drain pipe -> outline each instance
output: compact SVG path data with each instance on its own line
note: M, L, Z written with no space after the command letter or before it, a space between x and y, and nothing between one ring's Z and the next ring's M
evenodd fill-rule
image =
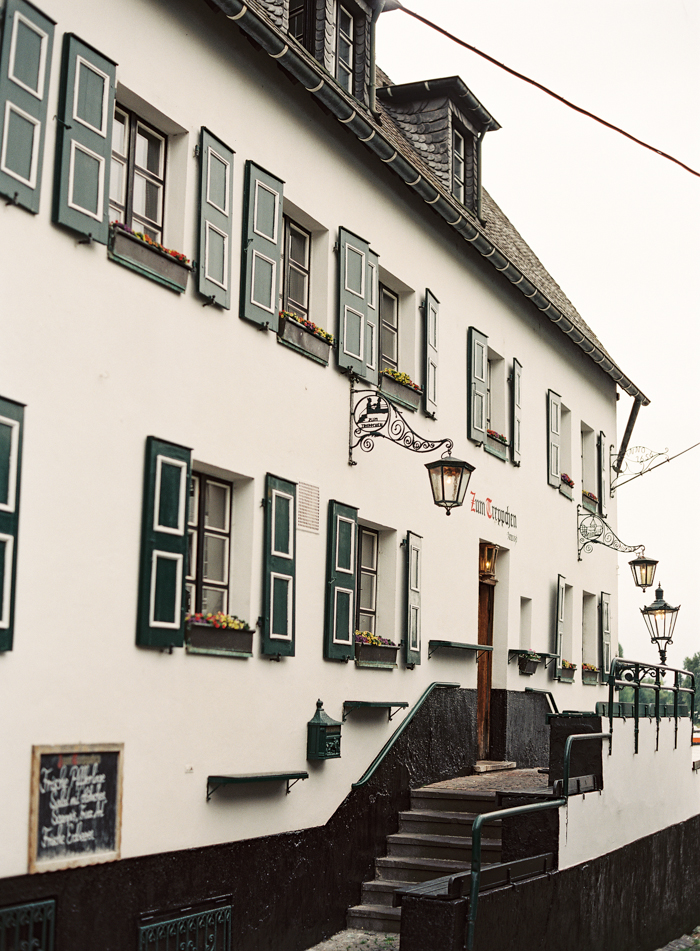
M615 462L613 468L618 474L621 470L626 452L628 447L640 408L643 404L639 399L635 399L631 411L621 444L620 449Z
M376 102L376 91L377 87L376 74L376 26L378 19L386 4L386 0L375 0L372 10L370 25L370 47L369 51L370 57L369 107L371 114L378 118L378 114Z

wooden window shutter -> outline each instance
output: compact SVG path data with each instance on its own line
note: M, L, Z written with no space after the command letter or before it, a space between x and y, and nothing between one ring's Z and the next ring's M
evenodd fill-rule
M64 39L57 123L56 153L53 210L53 221L105 245L108 241L109 227L108 211L116 64L84 43L72 34L65 34Z
M54 33L54 21L23 0L7 0L4 10L4 21L0 51L0 193L16 204L34 213L39 211L44 142Z
M378 347L379 343L378 257L370 248L367 242L345 229L340 227L338 247L338 367L351 371L371 383L378 383L379 367Z
M511 386L511 459L513 464L519 466L521 463L521 431L522 409L522 365L515 358L513 362Z
M437 415L438 393L438 345L439 323L439 302L429 289L426 289L424 311L424 373L423 377L424 389L424 411L425 415L435 419Z
M610 594L601 592L600 597L600 607L599 611L601 652L601 662L602 670L605 675L609 675L611 664L611 629L610 606Z
M556 610L554 630L554 650L557 660L557 668L561 667L562 653L562 647L564 631L565 617L565 576L558 575L556 603Z
M269 474L266 476L263 599L263 622L262 653L268 655L295 656L295 593L296 521L296 484Z
M607 481L607 468L606 464L607 458L607 446L605 434L601 431L598 437L598 506L600 515L605 517L606 513Z
M191 470L191 449L149 436L146 441L137 630L137 644L141 646L161 648L182 646L184 641L185 581L187 570L188 545L187 516Z
M548 483L558 488L560 484L561 468L560 458L561 448L561 397L549 389L547 401L547 423Z
M486 442L487 392L488 355L488 338L474 327L470 327L468 333L468 438L479 443Z
M200 136L200 156L199 235L198 258L198 291L212 302L225 309L230 309L231 293L232 184L233 180L233 162L234 152L203 127Z
M24 407L20 404L0 397L0 651L12 650L13 638L19 514Z
M328 659L350 660L354 653L357 531L357 509L332 500L329 502L328 515L326 589L324 626L324 657Z
M405 664L412 667L421 663L421 596L422 554L422 537L408 531L406 539L406 587L404 640L405 644Z
M278 328L280 272L283 241L282 207L283 201L283 182L252 162L247 160L245 170L244 211L243 215L244 227L242 255L240 316L260 326L267 326L275 332Z

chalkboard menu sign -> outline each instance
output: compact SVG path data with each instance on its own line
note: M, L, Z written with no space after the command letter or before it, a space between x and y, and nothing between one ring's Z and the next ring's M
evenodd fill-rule
M114 860L120 857L122 771L123 744L103 744L99 745L51 746L34 746L32 756L29 861L29 872L47 871Z

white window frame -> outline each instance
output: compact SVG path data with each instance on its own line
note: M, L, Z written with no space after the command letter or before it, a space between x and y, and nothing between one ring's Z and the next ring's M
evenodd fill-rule
M270 603L269 607L270 613L270 639L292 641L292 633L290 629L285 635L275 633L273 629L274 617L274 603L275 579L284 580L288 582L287 589L287 611L288 627L291 626L293 598L293 591L294 579L292 575L288 575L277 572L270 572Z
M364 251L355 247L348 241L346 241L345 248L345 290L364 301L366 290L366 256ZM359 293L353 288L348 285L348 251L352 251L360 256L362 262L360 271L361 273L361 288Z
M229 278L228 271L228 243L229 237L227 233L222 231L216 227L207 219L205 222L205 277L213 283L227 291ZM222 283L210 274L208 270L209 256L209 231L214 231L224 239L224 282Z
M409 650L420 650L420 638L419 631L420 627L419 623L420 619L420 607L417 605L410 605L409 634Z
M107 133L107 113L109 102L109 76L99 69L92 63L81 56L77 54L76 59L73 95L73 99L72 118L85 127L105 138ZM81 64L86 66L89 70L102 78L103 82L102 121L99 129L77 115L77 101L79 89L80 71Z
M11 437L9 467L8 495L7 502L0 502L0 511L9 512L15 512L16 497L17 468L20 426L19 421L0 416L0 424L9 426L11 430Z
M350 589L336 586L334 593L333 618L333 643L340 644L346 645L351 644L354 632L355 618L355 609L354 592ZM350 601L350 608L348 616L348 622L349 626L347 640L337 636L337 602L339 593L343 593L349 595Z
M5 569L4 576L0 581L2 583L3 597L3 611L0 617L0 629L8 629L10 620L10 610L11 588L14 542L14 537L6 534L0 534L0 542L6 543L5 554Z
M279 193L272 189L259 179L255 179L255 189L253 219L253 229L254 233L275 245L278 243L279 220ZM272 236L263 232L258 230L257 226L258 220L258 195L260 188L268 192L274 197L273 233Z
M34 23L17 10L13 21L8 70L8 78L17 85L31 94L41 102L43 99L43 92L45 81L45 73L48 43L48 35ZM41 47L39 68L37 84L39 89L34 90L14 75L17 36L19 20L33 32L41 37Z
M273 488L272 495L272 503L271 524L272 528L270 541L271 549L271 555L275 557L281 557L291 561L294 559L294 534L295 514L294 496ZM290 503L289 512L289 535L290 551L286 552L278 551L275 547L276 506L278 497L288 499Z
M71 142L68 189L68 206L100 222L104 219L104 189L105 167L105 157L97 154L73 138ZM100 214L96 213L77 204L73 200L75 154L78 149L93 158L97 159L99 164L98 187L98 198L97 203Z
M251 275L251 288L250 303L272 314L275 314L275 305L277 297L277 266L276 261L259 252L256 248L252 252ZM272 274L270 292L270 305L254 299L256 262L258 258L266 262L272 266Z
M182 602L183 558L182 554L153 549L152 556L149 612L149 627L176 630L180 629L180 619L178 615L178 607ZM177 562L176 585L176 590L174 603L175 609L175 617L174 622L156 621L154 617L157 568L158 557Z
M345 304L343 321L344 319L343 351L347 355L364 362L365 356L365 348L364 344L365 338L365 315L359 312ZM347 321L348 311L360 319L360 330L359 353L348 350L347 345L348 336L347 329ZM374 343L373 348L373 359L376 349L376 328L373 328Z
M223 214L228 217L229 213L229 192L230 170L230 163L214 149L210 145L207 148L207 186L206 199L207 203ZM211 163L212 155L224 165L226 170L225 177L225 201L226 207L222 208L210 197L211 167Z
M354 577L355 571L355 556L356 534L356 524L354 520L337 515L336 536L335 569L336 570ZM351 544L350 567L345 569L339 565L339 553L340 533L338 529L338 525L341 521L351 525Z
M160 454L156 456L156 466L154 496L154 509L153 530L161 533L182 536L185 530L188 497L186 493L189 491L187 476L187 463L164 455ZM160 525L158 521L159 517L161 477L162 467L164 462L181 470L181 475L178 507L178 528Z
M412 567L414 563L413 558L415 555L415 563L417 570L417 585L413 585L413 579L412 572L409 571L409 580L410 590L420 593L421 589L421 572L422 568L421 561L421 549L417 546L411 545L411 549L409 563L409 567Z
M3 129L3 141L2 154L0 158L0 170L33 189L36 185L38 162L38 139L41 128L41 122L17 106L8 99L6 102ZM11 110L33 124L34 130L32 144L32 153L30 179L26 179L6 165L8 141L8 133Z

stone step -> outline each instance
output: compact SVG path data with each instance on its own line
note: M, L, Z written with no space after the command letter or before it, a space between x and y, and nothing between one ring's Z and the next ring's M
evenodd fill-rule
M401 909L377 904L362 904L348 909L347 916L347 926L351 929L395 933L400 933L400 925Z
M496 792L484 792L477 790L427 787L411 790L411 808L437 811L473 813L483 813L496 809Z
M471 837L472 824L478 813L456 812L450 812L446 810L416 809L399 813L399 832L434 834ZM484 830L490 839L500 839L501 833L501 820L493 820L484 824Z
M387 905L393 907L393 897L396 891L407 887L407 882L384 879L376 879L362 884L361 904Z
M404 856L388 856L375 859L376 879L414 883L425 881L466 870L471 866L469 862L451 860L447 859L423 858Z
M482 761L477 761L474 767L474 773L477 774L516 769L517 763L510 761L496 761L484 760Z
M442 859L470 862L472 855L472 841L471 837L404 833L400 832L387 836L387 846L388 856L408 856L417 858ZM500 840L482 839L481 846L482 857L492 862L497 861L501 853L501 845Z

